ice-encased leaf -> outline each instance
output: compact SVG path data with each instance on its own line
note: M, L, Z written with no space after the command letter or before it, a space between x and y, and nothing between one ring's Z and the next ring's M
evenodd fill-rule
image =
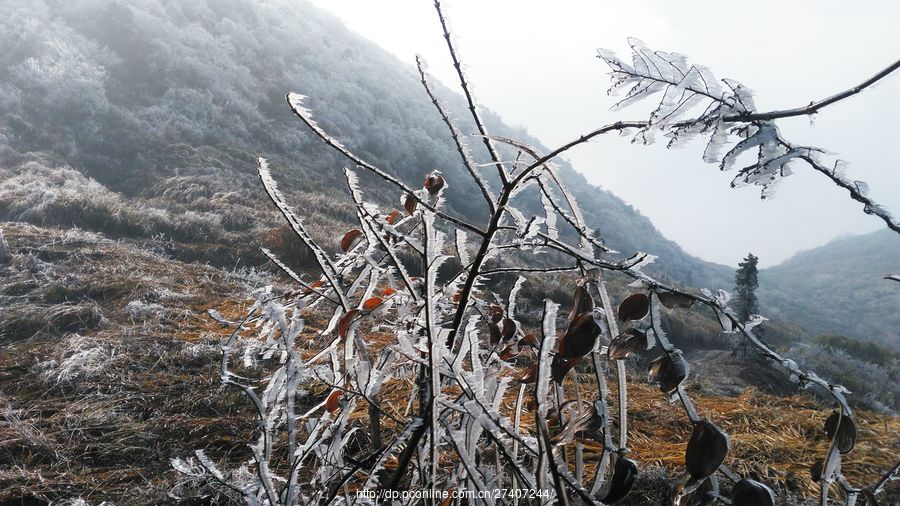
M549 299L545 299L542 323L542 340L538 362L538 376L536 388L536 395L538 399L546 399L548 394L549 384L551 376L551 362L550 353L556 342L556 318L559 305ZM547 407L545 402L539 403L541 410L541 415L546 416Z
M507 315L511 318L515 318L516 307L516 303L518 294L527 279L523 276L518 276L518 277L514 285L509 294L508 300L507 311Z
M225 481L225 478L223 474L205 453L203 450L196 450L195 454L201 466L208 472L221 482Z

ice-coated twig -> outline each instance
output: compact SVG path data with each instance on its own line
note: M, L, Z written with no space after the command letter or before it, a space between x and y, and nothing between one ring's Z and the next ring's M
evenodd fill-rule
M303 104L304 96L296 93L288 93L287 98L288 103L295 114L299 118L321 139L328 145L358 166L371 172L402 190L404 194L414 199L417 203L443 219L479 235L483 235L483 231L468 222L439 210L425 199L421 197L413 190L398 179L359 157L325 132L312 118L311 113Z
M491 159L496 167L502 184L506 185L508 181L508 176L503 166L502 159L491 141L487 136L487 131L485 126L477 109L468 81L466 77L454 46L450 32L447 25L447 21L444 14L439 0L435 0L434 5L450 55L460 83L460 87L466 99L469 111L475 123L477 129L489 154Z
M807 105L790 109L778 110L763 112L748 112L726 116L722 119L729 122L740 122L765 121L789 117L815 114L823 108L857 94L867 88L896 71L900 68L900 60L897 60L854 87L842 91L820 100L811 102Z
M424 60L420 56L416 56L416 61L422 84L425 89L427 94L437 110L442 119L447 126L465 167L471 178L475 181L488 205L490 213L493 213L496 209L496 203L492 195L488 184L476 169L475 164L472 160L469 153L468 147L465 143L459 130L451 120L448 113L443 105L436 95L429 82L425 70Z

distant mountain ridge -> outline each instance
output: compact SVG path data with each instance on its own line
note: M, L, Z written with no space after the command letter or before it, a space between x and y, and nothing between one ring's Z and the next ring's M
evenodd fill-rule
M0 58L0 100L6 111L0 125L7 153L47 152L125 196L159 198L153 189L211 166L221 172L220 179L249 184L256 153L272 158L285 185L302 199L308 194L343 194L342 168L347 162L328 150L293 117L283 99L287 91L302 92L320 124L356 152L415 186L433 167L444 171L449 183L448 202L460 213L476 220L478 210L469 197L478 191L465 174L446 129L421 86L415 69L344 27L336 17L306 2L270 2L259 4L244 0L184 2L169 0L39 2L12 0L0 34L0 46L13 49ZM639 249L659 256L657 268L672 280L715 287L728 282L729 269L694 258L659 233L649 220L619 198L589 183L564 160L558 160L563 179L578 199L589 222L610 246L627 256ZM465 132L475 131L460 95L438 85L439 93ZM491 133L524 140L542 150L546 149L523 130L506 126L496 115L484 111ZM198 183L213 194L224 193L229 187L210 180L208 169ZM470 139L473 155L484 160L480 144ZM394 193L383 193L384 200L396 201ZM524 207L541 208L537 200Z
M461 215L477 221L480 207L471 201L478 191L463 170L446 128L423 90L416 70L350 30L332 15L307 2L228 0L185 2L173 0L74 0L69 2L8 0L0 24L0 127L0 220L28 221L115 228L115 233L155 235L162 232L181 241L202 243L196 260L211 261L208 251L251 253L281 222L273 215L254 175L255 156L270 157L280 183L306 215L316 238L331 242L351 218L341 169L347 163L310 134L289 110L283 96L290 90L308 95L307 104L321 125L360 155L415 187L434 167L442 171L449 182L448 203ZM565 160L557 160L564 182L578 199L587 221L610 247L628 255L639 249L660 257L652 267L658 275L685 286L732 289L734 268L700 260L660 233L646 217L614 195L590 183ZM800 322L810 329L853 330L844 318L836 318L819 304L798 303L797 286L808 286L823 297L835 294L791 262L763 271L762 310L770 316ZM546 152L539 141L486 110L484 115L491 133L520 139ZM460 95L434 83L464 132L475 131ZM398 194L363 176L364 191L381 204L397 205ZM896 321L875 310L861 333L888 335L883 328ZM68 165L102 184L97 186L70 176L74 171L53 171L51 165ZM806 268L836 268L813 254ZM863 296L862 286L854 286L855 299L842 302L848 309ZM73 195L73 188L104 197L102 207L88 195ZM523 210L540 212L540 202L522 202ZM475 157L484 162L481 146L469 140ZM2 188L15 175L20 187ZM883 301L896 301L885 291ZM860 269L855 276L871 277Z
M900 283L882 279L886 275L900 273L900 236L889 230L881 230L870 234L839 238L823 246L799 253L779 265L761 271L759 295L762 311L769 316L792 320L812 334L842 334L849 337L891 345L900 349Z

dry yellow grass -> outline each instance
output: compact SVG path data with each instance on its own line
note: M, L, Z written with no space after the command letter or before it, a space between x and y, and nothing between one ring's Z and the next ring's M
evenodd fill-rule
M731 436L732 449L726 461L728 467L742 476L752 477L801 497L813 498L818 495L818 484L810 478L810 466L826 453L829 442L824 432L824 422L831 410L807 392L786 396L776 396L760 392L750 387L737 397L707 395L701 392L690 392L701 415L715 422ZM673 474L683 471L685 449L691 433L691 425L679 404L670 404L657 387L629 376L629 447L635 460L642 466L658 466ZM874 482L900 458L900 417L867 411L856 411L856 419L859 430L859 439L853 452L843 458L843 472L852 484L867 486ZM414 383L411 379L385 381L380 396L380 406L396 419L409 420L406 410ZM303 350L304 356L311 357L321 342L314 334L328 323L318 315L310 314L311 319L306 330L308 349ZM386 333L367 333L366 339L375 351L393 342L393 337ZM225 301L216 307L226 317L238 319L246 305ZM613 377L608 380L613 434L617 436L616 417L616 384ZM367 403L360 399L351 415L352 422L368 425ZM593 374L580 374L581 388L585 399L593 399ZM514 409L518 386L508 389L502 411L509 417ZM526 409L522 415L522 430L534 434L534 414ZM399 430L398 424L383 416L382 427L386 439ZM325 397L332 388L326 384L312 384L307 386L315 395ZM600 446L588 443L585 447L589 470ZM207 324L201 327L204 331L224 333L223 329ZM575 386L570 373L565 386L567 393L571 394ZM442 462L453 463L454 455L449 451L441 455ZM446 394L459 395L458 388L447 388ZM528 385L526 395L533 395L533 385Z

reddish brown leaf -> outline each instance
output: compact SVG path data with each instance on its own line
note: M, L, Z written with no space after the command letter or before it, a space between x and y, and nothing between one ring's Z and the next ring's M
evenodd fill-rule
M501 360L505 361L509 361L519 356L520 352L513 349L513 346L509 345L511 346L507 346L501 351L499 356Z
M500 329L498 325L494 323L488 323L487 325L489 330L490 342L493 346L500 342L501 338L501 333Z
M374 296L364 301L362 308L364 311L368 311L370 312L376 309L383 304L384 300L380 297Z
M360 241L364 233L358 229L353 229L344 234L344 235L340 242L340 247L343 252L347 252Z
M689 365L680 354L664 354L650 362L648 380L659 384L660 390L667 393L672 392L684 381L689 373Z
M555 355L551 364L551 373L553 380L560 384L562 384L567 373L574 367L581 362L583 357L579 356L571 359L564 359L559 354Z
M304 289L304 294L307 295L313 293L316 289L320 288L324 285L324 281L322 280L317 280L309 285L309 287L305 288Z
M333 413L337 412L340 408L340 401L343 395L343 390L333 390L326 399L325 406L329 412Z
M631 353L645 350L647 346L647 337L645 333L635 329L629 329L629 330L613 339L610 343L608 349L608 357L612 360L619 360L627 358Z
M404 201L404 208L410 216L415 212L418 202L415 197L411 194L406 194Z
M622 321L635 320L639 320L643 318L648 314L650 307L650 301L648 295L641 293L628 296L620 305L618 309L618 318Z
M669 309L680 308L691 308L694 303L694 299L686 295L678 293L668 292L658 294L659 302Z
M576 316L567 329L565 334L560 341L559 346L558 355L565 359L569 359L582 356L588 353L593 349L596 339L601 334L601 329L594 320L592 312L587 312Z
M534 383L537 378L538 368L536 363L533 363L529 366L518 376L517 380L521 383Z
M437 194L444 186L445 182L443 177L437 174L431 174L425 179L424 184L424 189L427 190L429 194L433 196Z
M392 225L399 221L401 218L401 214L398 210L393 210L386 218L387 223Z
M503 318L502 322L501 333L501 338L505 340L513 337L517 329L515 322L509 318Z
M536 348L539 347L539 342L537 338L534 334L527 334L519 340L519 346L528 346Z
M351 326L355 321L360 312L359 309L354 308L346 312L340 319L337 325L339 337L346 338L348 332Z
M384 297L388 297L396 293L396 290L392 288L388 287L389 288L386 288L381 291L381 295Z
M585 284L582 279L578 284L575 289L573 297L573 306L567 320L570 324L578 315L592 311L594 307L594 303L593 299L586 288Z
M502 307L498 305L494 304L489 306L488 311L490 317L490 321L495 324L500 323L504 315L504 311Z

